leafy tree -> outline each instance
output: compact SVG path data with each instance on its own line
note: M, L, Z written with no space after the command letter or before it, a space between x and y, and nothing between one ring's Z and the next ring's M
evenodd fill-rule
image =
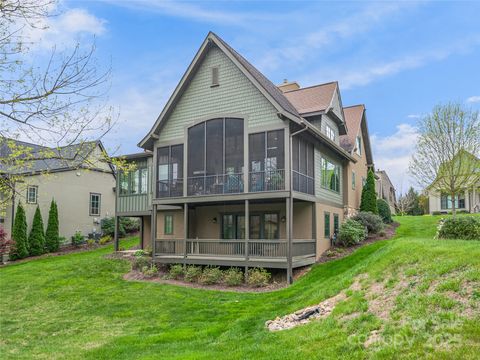
M478 111L472 111L459 104L451 103L436 106L431 113L420 120L418 124L418 130L419 134L415 151L410 163L410 172L420 185L426 187L429 192L450 194L452 200L457 198L460 193L480 180L480 174L477 170L480 166L480 161L478 157L480 153L480 117ZM455 201L452 201L452 212L455 218L456 210Z
M33 221L32 227L30 232L28 240L29 244L29 252L31 256L36 256L45 253L45 236L43 222L39 206L37 206L34 216Z
M52 199L50 207L48 221L45 238L46 250L49 252L53 252L58 251L60 243L59 242L59 229L58 210L56 202Z
M420 204L420 200L419 195L417 191L415 191L413 187L410 187L408 191L407 195L411 200L411 205L407 212L408 215L422 215L425 213L424 212Z
M12 249L10 253L10 258L13 260L21 259L27 257L29 254L28 246L27 229L27 224L25 212L23 207L21 203L19 203L16 210L13 228L12 232L12 236L14 243Z
M376 203L377 198L375 188L375 180L373 171L369 170L366 181L365 185L362 190L360 209L360 211L365 212L371 212L378 215L377 201Z
M4 255L8 255L10 253L11 247L13 244L12 240L9 239L3 227L0 226L0 264L3 264L4 259Z

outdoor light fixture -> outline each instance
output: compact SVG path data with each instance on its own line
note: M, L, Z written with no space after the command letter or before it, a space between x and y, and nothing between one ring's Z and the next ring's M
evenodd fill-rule
M216 224L217 222L217 217L215 217L212 219L212 223Z
M284 216L281 217L281 221L282 223L286 222L286 217Z

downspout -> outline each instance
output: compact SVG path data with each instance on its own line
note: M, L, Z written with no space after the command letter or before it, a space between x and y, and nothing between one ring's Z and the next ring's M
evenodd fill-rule
M293 137L307 130L309 126L307 126L302 119L301 123L305 127L289 135L289 169L290 173L289 190L289 199L288 204L289 208L288 211L289 215L288 222L288 241L287 250L288 254L287 259L287 281L289 284L293 283L292 257L292 241L293 233L292 229L293 225L293 183L292 178L293 170L292 166L293 160L292 152L293 144Z

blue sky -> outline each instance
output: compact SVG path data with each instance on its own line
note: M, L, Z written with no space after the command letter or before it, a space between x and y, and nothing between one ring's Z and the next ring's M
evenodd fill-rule
M150 128L209 30L214 31L256 66L276 84L284 79L297 80L303 87L338 79L344 106L362 103L366 104L370 133L372 137L376 167L387 170L399 191L406 188L411 182L406 171L416 136L415 123L419 116L429 112L435 104L456 101L476 109L480 109L480 2L317 2L309 1L285 2L226 2L189 2L140 0L68 1L61 3L63 14L51 21L50 28L41 36L45 47L60 42L68 46L75 40L88 41L95 35L99 62L112 65L112 85L108 101L120 112L118 126L106 139L107 146L121 153L135 152L137 143Z

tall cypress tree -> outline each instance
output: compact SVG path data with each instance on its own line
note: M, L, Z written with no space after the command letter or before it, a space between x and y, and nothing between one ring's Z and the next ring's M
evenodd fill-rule
M53 252L58 251L59 247L59 227L58 214L58 210L56 202L52 199L50 207L47 227L45 236L45 240L46 248L47 252Z
M45 253L45 236L43 222L39 206L37 206L33 220L31 231L28 239L29 245L29 251L31 256L41 255L41 254Z
M373 171L369 170L367 177L366 183L362 190L360 209L360 211L371 212L378 215L377 198L375 188L375 180Z
M29 254L28 248L27 229L27 224L25 212L23 207L21 203L19 203L16 211L12 233L12 236L14 243L10 253L10 258L13 260L21 259L27 257Z

